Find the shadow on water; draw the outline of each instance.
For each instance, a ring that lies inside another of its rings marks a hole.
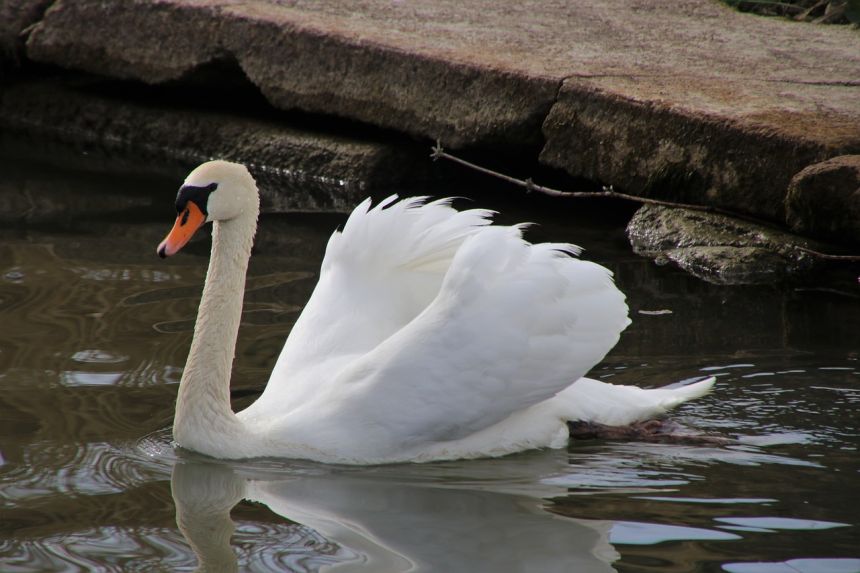
[[[715,393],[673,414],[682,424],[739,439],[729,447],[577,440],[566,450],[527,453],[497,460],[354,468],[275,460],[226,464],[173,450],[168,436],[174,397],[188,347],[207,260],[208,240],[195,241],[182,257],[159,261],[153,250],[172,222],[176,178],[15,160],[0,163],[0,495],[0,570],[11,571],[109,570],[312,571],[321,570],[414,571],[719,571],[754,573],[859,571],[858,512],[851,501],[857,494],[860,388],[857,284],[828,279],[806,286],[731,288],[711,286],[628,253],[618,216],[577,204],[512,203],[489,186],[472,193],[478,204],[503,211],[503,221],[536,220],[532,238],[578,242],[587,256],[611,268],[628,297],[633,324],[592,376],[615,382],[652,386],[711,374],[719,379]],[[260,390],[288,331],[311,291],[328,235],[344,218],[333,214],[264,215],[251,267],[234,372],[235,408],[246,406]],[[445,189],[442,194],[467,195],[464,189]]]

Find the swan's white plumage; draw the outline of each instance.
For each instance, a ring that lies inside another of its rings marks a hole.
[[[709,390],[712,379],[679,389],[646,390],[616,386],[582,378],[612,348],[629,322],[624,296],[614,285],[609,271],[599,265],[577,259],[578,248],[567,244],[530,244],[522,238],[521,227],[490,226],[491,212],[481,210],[456,211],[447,200],[427,202],[422,198],[399,200],[393,196],[375,206],[363,201],[329,241],[316,289],[290,334],[261,398],[236,416],[240,431],[193,441],[220,457],[296,456],[343,463],[372,463],[501,455],[529,448],[563,445],[567,436],[566,421],[572,418],[618,425],[648,418]],[[205,296],[199,314],[217,311],[206,307]],[[220,246],[213,243],[213,259]]]
[[[306,376],[324,379],[334,371],[336,366],[372,349],[417,316],[435,296],[451,259],[463,240],[488,224],[491,213],[485,210],[456,211],[444,200],[425,204],[421,197],[398,201],[391,196],[371,210],[369,198],[356,207],[341,231],[333,234],[328,244],[315,290],[290,334],[265,391],[267,398],[280,410],[303,404],[307,396],[297,386],[296,379]],[[315,384],[309,383],[305,388],[315,393]],[[322,371],[318,377],[312,374],[316,370]]]

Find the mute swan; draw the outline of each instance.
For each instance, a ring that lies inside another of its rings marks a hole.
[[[241,314],[246,273],[259,213],[259,197],[255,181],[243,165],[213,160],[192,170],[176,195],[177,222],[156,251],[162,258],[177,253],[204,223],[213,221],[211,256],[191,346],[178,391],[173,431],[177,445],[219,458],[288,457],[335,463],[369,464],[499,456],[532,448],[562,447],[568,439],[566,420],[622,425],[649,418],[711,390],[713,378],[679,388],[650,390],[608,384],[582,377],[613,347],[629,321],[624,296],[615,286],[607,268],[575,258],[580,249],[568,244],[525,242],[519,226],[491,226],[489,210],[455,211],[446,200],[388,198],[374,208],[368,199],[355,208],[342,229],[330,237],[314,292],[289,335],[263,393],[249,408],[234,414],[230,404],[230,375]]]

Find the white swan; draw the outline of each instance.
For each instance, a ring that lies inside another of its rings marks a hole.
[[[243,165],[213,160],[193,170],[177,193],[177,221],[157,251],[163,257],[175,254],[205,222],[213,221],[211,257],[192,342],[177,399],[173,433],[178,445],[218,458],[289,457],[336,463],[367,464],[497,456],[533,448],[564,446],[568,438],[567,419],[621,425],[652,417],[685,401],[708,393],[713,378],[680,388],[647,390],[604,383],[582,377],[612,348],[629,322],[623,294],[614,286],[608,269],[573,257],[580,249],[568,244],[531,244],[522,239],[520,227],[489,226],[491,212],[476,209],[457,212],[448,202],[390,198],[372,208],[369,200],[361,203],[329,241],[316,288],[288,338],[262,395],[249,408],[234,414],[230,404],[230,374],[241,315],[246,272],[259,212],[257,184]]]

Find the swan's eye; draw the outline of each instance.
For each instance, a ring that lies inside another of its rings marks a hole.
[[[176,200],[176,208],[177,212],[182,212],[186,207],[188,202],[194,202],[203,214],[208,214],[207,206],[209,195],[218,188],[218,183],[214,183],[204,186],[183,185],[179,190]]]

